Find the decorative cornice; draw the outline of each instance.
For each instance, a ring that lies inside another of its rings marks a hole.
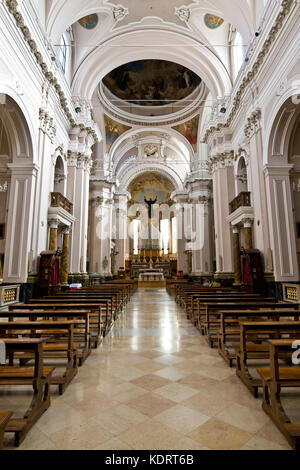
[[[285,19],[288,15],[292,7],[294,0],[282,0],[282,8],[276,18],[275,23],[271,29],[269,34],[263,45],[261,50],[251,70],[247,74],[244,78],[240,86],[233,99],[233,105],[231,111],[227,120],[225,123],[221,123],[216,126],[211,127],[207,130],[203,139],[204,142],[207,143],[208,138],[213,132],[218,131],[222,129],[230,127],[231,124],[240,106],[244,92],[256,76],[262,65],[266,56],[267,56],[269,51],[272,44],[275,40],[283,24]]]
[[[98,138],[95,130],[90,127],[85,128],[84,124],[77,124],[73,118],[69,108],[67,104],[67,100],[65,95],[57,79],[54,75],[49,69],[43,58],[43,57],[31,35],[29,28],[25,24],[24,20],[21,14],[17,9],[18,5],[18,0],[5,0],[5,2],[9,11],[13,16],[16,22],[17,27],[20,29],[23,34],[25,41],[27,42],[32,53],[35,57],[37,62],[40,67],[43,74],[46,79],[54,88],[59,98],[60,104],[70,124],[73,128],[79,127],[85,129],[87,133],[93,136],[95,142],[97,142]]]

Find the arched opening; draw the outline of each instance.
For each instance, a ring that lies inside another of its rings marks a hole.
[[[299,132],[300,128],[300,106],[292,102],[292,98],[288,98],[279,109],[272,125],[268,148],[268,160],[265,167],[266,183],[272,216],[270,220],[270,229],[274,262],[275,280],[282,282],[299,281],[300,253],[300,150]]]
[[[128,259],[133,263],[155,263],[168,262],[172,253],[172,249],[175,243],[172,236],[172,219],[171,215],[172,213],[171,208],[173,203],[171,195],[175,188],[171,181],[161,174],[157,172],[152,172],[148,171],[141,174],[134,178],[130,183],[128,187],[131,197],[128,206],[128,225],[129,247]]]
[[[236,181],[237,179],[237,195],[241,193],[242,192],[247,192],[248,190],[248,183],[247,168],[246,163],[244,157],[241,157],[239,160],[237,170]]]
[[[28,274],[28,263],[31,240],[31,228],[33,213],[33,198],[35,187],[36,170],[33,161],[33,149],[31,136],[27,122],[21,109],[15,101],[8,95],[3,95],[3,102],[0,108],[0,256],[3,267],[3,283],[26,282]]]
[[[54,184],[53,191],[61,194],[65,197],[66,187],[66,178],[63,160],[59,155],[56,161],[54,172]]]
[[[8,211],[9,193],[9,177],[7,163],[11,162],[11,150],[8,136],[4,121],[4,120],[0,115],[0,282],[4,281],[3,280],[3,270],[5,251],[5,245],[7,218]]]

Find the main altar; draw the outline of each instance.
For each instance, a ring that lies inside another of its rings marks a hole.
[[[139,287],[165,287],[166,285],[163,269],[140,269],[139,273],[138,282]]]

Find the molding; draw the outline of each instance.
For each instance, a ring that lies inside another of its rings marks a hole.
[[[4,0],[9,11],[14,18],[17,26],[23,34],[24,39],[27,43],[29,47],[31,52],[34,56],[38,65],[39,65],[44,76],[47,82],[49,82],[54,88],[59,99],[60,105],[66,116],[72,128],[79,128],[86,131],[89,134],[93,136],[95,142],[99,141],[98,137],[95,131],[92,127],[85,127],[84,124],[76,124],[74,119],[67,104],[67,99],[57,79],[54,75],[49,69],[41,53],[38,49],[37,44],[32,37],[29,28],[25,24],[22,14],[18,10],[18,0]]]
[[[244,93],[249,87],[251,83],[255,78],[263,64],[266,57],[267,57],[273,42],[275,41],[281,29],[286,18],[288,17],[294,3],[294,0],[282,0],[281,4],[282,8],[276,18],[275,22],[262,46],[261,50],[258,54],[257,58],[252,67],[244,78],[240,86],[232,99],[233,105],[230,113],[225,123],[220,123],[216,126],[213,126],[207,129],[203,139],[203,142],[207,143],[209,136],[214,132],[222,129],[229,128],[240,107]]]
[[[246,206],[244,207],[240,207],[232,213],[226,217],[226,220],[231,223],[232,227],[242,223],[243,224],[249,220],[253,221],[254,219],[254,208],[252,207]]]

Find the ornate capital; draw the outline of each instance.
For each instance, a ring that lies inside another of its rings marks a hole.
[[[217,170],[217,169],[224,168],[229,166],[233,166],[234,162],[234,151],[232,150],[230,151],[221,153],[214,156],[210,158],[210,163],[212,171],[213,172]]]
[[[57,131],[55,123],[54,125],[54,120],[44,108],[40,108],[39,111],[40,128],[50,139],[52,143],[56,135],[56,131]]]
[[[245,136],[249,139],[260,129],[261,125],[261,109],[256,109],[247,120],[247,123],[244,130]]]

